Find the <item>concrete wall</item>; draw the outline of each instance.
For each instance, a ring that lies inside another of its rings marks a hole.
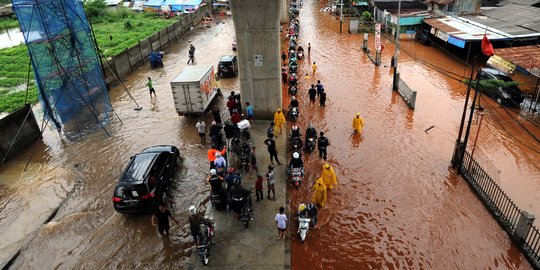
[[[272,119],[274,113],[278,107],[282,107],[281,81],[280,66],[280,38],[279,33],[280,21],[280,14],[283,2],[282,0],[231,0],[230,3],[235,28],[237,43],[239,64],[240,82],[240,90],[243,101],[248,101],[253,104],[256,119]]]
[[[2,164],[2,160],[7,156],[6,161],[13,157],[22,151],[41,136],[40,130],[30,105],[26,105],[26,106],[1,119],[0,120],[0,165]],[[14,140],[13,147],[9,148]]]
[[[184,15],[176,22],[172,25],[161,30],[146,39],[142,40],[136,45],[115,56],[110,58],[104,63],[105,75],[108,85],[111,86],[118,84],[113,72],[116,73],[121,80],[125,79],[129,75],[139,66],[147,62],[149,54],[153,51],[162,51],[170,47],[171,43],[186,33],[190,27],[195,25],[202,21],[204,14],[211,11],[211,5],[205,5],[193,13]]]

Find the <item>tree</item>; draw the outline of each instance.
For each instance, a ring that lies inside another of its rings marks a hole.
[[[107,7],[105,0],[87,0],[89,1],[85,1],[84,6],[85,12],[88,18],[92,18],[104,15],[105,14],[105,10]]]

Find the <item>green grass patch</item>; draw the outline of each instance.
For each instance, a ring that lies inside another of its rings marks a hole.
[[[114,56],[135,45],[140,41],[149,37],[158,31],[176,22],[176,19],[163,19],[153,13],[137,13],[125,8],[120,8],[113,10],[99,10],[95,12],[91,18],[96,38],[99,47],[105,57]],[[26,44],[17,46],[0,50],[0,112],[12,112],[20,107],[24,106],[26,91],[13,91],[14,89],[23,87],[27,80],[27,75],[29,60]],[[4,26],[8,28],[18,27],[18,21],[14,18],[0,19],[0,29]],[[31,81],[30,93],[28,98],[29,102],[33,102],[37,95],[37,88]],[[32,70],[30,73],[30,81],[35,78]]]
[[[0,18],[0,30],[8,29],[13,28],[18,28],[19,26],[18,20],[17,20],[15,16],[7,16],[9,17],[4,17]]]
[[[26,91],[19,91],[15,92],[11,92],[6,94],[1,94],[0,99],[0,112],[12,112],[24,106],[26,97]],[[36,101],[37,95],[37,90],[35,86],[31,86],[28,92],[28,103],[32,103]]]

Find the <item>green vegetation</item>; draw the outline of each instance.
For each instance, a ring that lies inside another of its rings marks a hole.
[[[0,18],[0,30],[15,28],[19,26],[19,24],[15,16],[7,16],[9,17],[4,17]]]
[[[488,79],[486,80],[480,80],[478,84],[480,92],[481,91],[490,94],[494,94],[495,96],[495,92],[500,88],[503,88],[517,86],[519,85],[519,83],[514,81],[510,82],[506,82],[502,80],[492,79]],[[471,87],[475,88],[476,86],[476,80],[472,81],[472,83],[469,79],[465,79],[463,83],[468,84],[470,83]]]
[[[125,8],[119,8],[115,10],[110,10],[106,9],[103,0],[95,0],[86,2],[85,9],[89,18],[92,22],[98,45],[101,51],[105,57],[114,56],[135,45],[140,41],[152,35],[156,32],[177,21],[173,19],[164,19],[157,17],[155,13],[137,13]],[[11,112],[23,106],[25,100],[27,75],[29,59],[27,47],[24,45],[14,47],[0,50],[0,112]],[[30,73],[30,80],[28,102],[35,102],[37,94],[37,89],[33,80],[33,70]],[[18,27],[18,23],[16,19],[0,19],[0,27],[7,24],[6,28]]]

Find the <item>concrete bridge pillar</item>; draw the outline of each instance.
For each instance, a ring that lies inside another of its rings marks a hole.
[[[289,14],[289,0],[280,0],[282,1],[282,5],[280,11],[280,22],[283,24],[288,22]]]
[[[280,38],[279,34],[280,22],[280,15],[282,8],[283,0],[232,0],[229,1],[233,17],[237,42],[237,48],[239,64],[240,90],[243,102],[249,102],[254,106],[255,119],[273,119],[273,115],[277,108],[282,108],[280,58]]]

